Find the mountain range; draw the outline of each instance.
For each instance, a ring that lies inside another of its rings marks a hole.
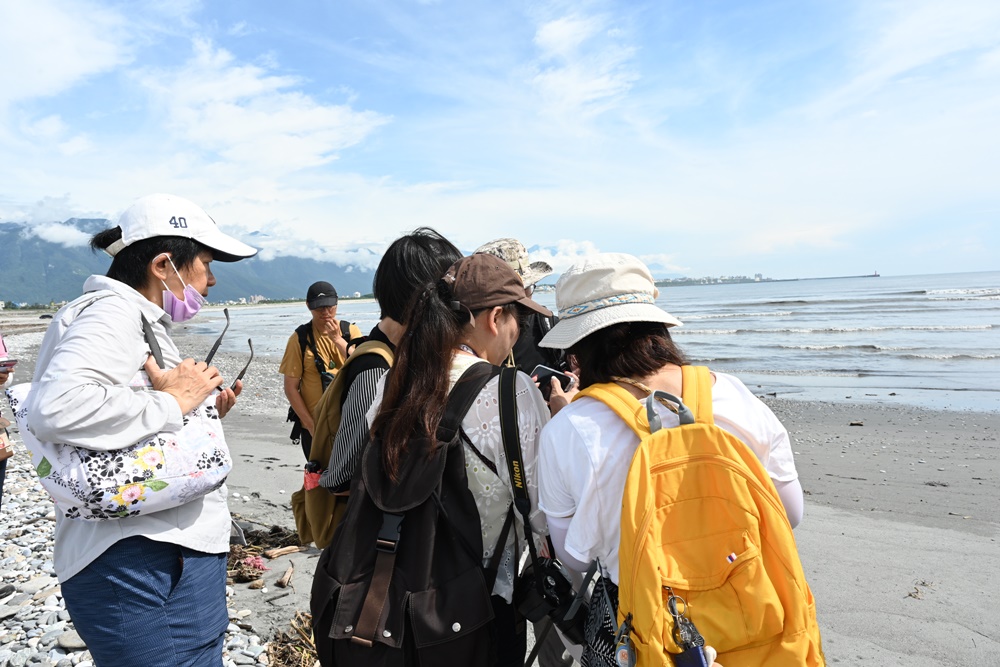
[[[0,222],[0,301],[34,304],[71,300],[80,294],[85,279],[91,274],[105,274],[110,264],[110,258],[103,253],[93,252],[85,244],[85,240],[98,231],[112,226],[111,221],[100,219],[71,219],[59,225],[60,237],[56,240],[47,240],[25,223]],[[333,284],[341,295],[372,292],[373,270],[355,265],[345,265],[291,256],[279,256],[267,260],[257,257],[234,263],[215,262],[212,266],[218,284],[210,290],[209,299],[214,302],[233,300],[259,294],[268,299],[304,299],[308,286],[319,279]]]

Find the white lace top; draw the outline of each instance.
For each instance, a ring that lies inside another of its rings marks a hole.
[[[483,565],[489,564],[513,500],[506,458],[501,437],[498,395],[499,378],[493,378],[486,384],[462,422],[463,429],[476,450],[495,465],[498,475],[494,473],[466,443],[465,456],[469,486],[475,498],[481,521],[484,551]],[[549,411],[534,382],[522,371],[516,377],[516,400],[525,480],[532,507],[530,518],[536,546],[541,551],[546,543],[542,536],[548,533],[544,514],[538,509],[538,492],[536,468],[540,429],[549,421]],[[522,517],[515,511],[515,522],[508,534],[493,593],[511,602],[513,586],[522,553],[525,549]],[[452,387],[466,370],[480,360],[470,355],[456,354],[449,377]],[[367,417],[370,425],[382,401],[384,385],[383,378]]]

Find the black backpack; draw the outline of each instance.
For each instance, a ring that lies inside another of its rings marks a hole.
[[[514,517],[509,513],[489,568],[482,567],[483,546],[479,514],[467,481],[461,422],[483,387],[500,369],[484,362],[468,368],[451,392],[436,438],[440,447],[429,457],[429,438],[412,438],[400,463],[399,481],[393,484],[383,471],[378,433],[367,446],[352,484],[346,515],[320,559],[313,581],[311,604],[315,642],[322,667],[363,665],[367,667],[451,667],[455,665],[489,665],[497,661],[491,595],[500,559]]]

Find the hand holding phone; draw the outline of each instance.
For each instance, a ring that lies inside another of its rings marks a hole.
[[[548,401],[550,397],[551,387],[551,378],[556,377],[563,391],[567,391],[574,381],[570,375],[547,366],[541,365],[537,365],[532,371],[530,375],[538,384],[544,399]]]

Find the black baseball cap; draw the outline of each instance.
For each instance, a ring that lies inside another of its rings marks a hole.
[[[338,295],[334,287],[329,283],[324,281],[320,281],[312,284],[309,288],[307,294],[307,306],[311,310],[323,307],[333,306],[337,306],[338,302]]]

